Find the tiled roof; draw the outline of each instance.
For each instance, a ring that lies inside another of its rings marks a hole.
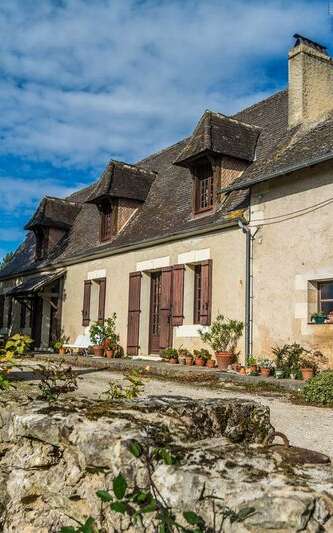
[[[44,197],[40,203],[36,211],[30,221],[26,224],[25,229],[29,230],[34,228],[36,226],[45,226],[61,228],[66,230],[71,227],[81,207],[80,204],[70,200],[51,197]]]
[[[197,157],[206,153],[226,155],[249,161],[253,161],[258,137],[260,133],[260,129],[254,126],[224,115],[210,111],[206,111],[200,120],[192,135],[183,149],[176,159],[175,164],[186,167],[190,161]]]

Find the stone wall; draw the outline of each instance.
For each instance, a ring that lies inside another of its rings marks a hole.
[[[147,447],[165,446],[178,451],[179,465],[169,465],[159,462],[154,463],[153,479],[161,495],[174,510],[181,521],[183,510],[196,511],[212,526],[213,514],[211,496],[214,496],[216,520],[226,504],[235,511],[251,506],[254,510],[242,523],[226,520],[222,530],[227,532],[294,531],[332,531],[333,523],[332,469],[330,465],[292,465],[279,452],[280,447],[269,448],[263,447],[263,442],[273,431],[269,418],[269,409],[254,402],[220,399],[197,401],[181,398],[158,398],[112,403],[74,399],[59,401],[50,406],[44,402],[31,399],[31,391],[30,397],[9,393],[3,394],[0,410],[0,457],[0,529],[6,533],[41,533],[58,532],[63,525],[78,526],[75,520],[82,521],[89,515],[94,516],[102,531],[133,531],[126,517],[120,518],[96,497],[96,491],[102,489],[112,490],[112,480],[121,471],[131,485],[146,486],[147,473],[143,463],[130,454],[128,447],[134,438]],[[155,531],[151,518],[147,516],[146,532]],[[203,499],[203,491],[209,497]]]

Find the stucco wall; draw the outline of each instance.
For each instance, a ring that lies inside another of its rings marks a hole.
[[[295,212],[333,198],[333,172],[332,165],[328,163],[288,177],[278,178],[274,181],[255,186],[252,193],[251,220],[258,220],[259,229],[255,236],[253,247],[253,289],[254,353],[260,356],[271,352],[271,345],[298,342],[310,348],[318,349],[328,355],[333,366],[333,324],[319,325],[309,324],[310,316],[315,306],[311,292],[311,281],[333,279],[333,246],[332,203],[305,214]],[[285,220],[276,217],[294,212],[293,219]],[[273,223],[259,227],[262,220]]]
[[[140,342],[142,355],[148,353],[148,337],[150,294],[150,284],[149,269],[186,262],[185,285],[185,313],[184,326],[173,329],[173,346],[183,345],[192,349],[201,346],[200,340],[196,332],[197,326],[192,327],[193,321],[193,292],[194,284],[191,263],[209,258],[213,260],[212,318],[219,311],[230,317],[244,320],[244,301],[245,261],[244,257],[245,243],[244,236],[236,227],[209,235],[169,243],[79,264],[68,267],[64,286],[63,323],[65,333],[73,342],[79,334],[88,333],[89,328],[85,328],[81,325],[82,319],[83,288],[84,280],[107,276],[106,293],[106,317],[116,311],[121,343],[125,348],[127,340],[127,325],[129,273],[138,270],[143,270],[141,293]],[[97,306],[98,284],[93,282],[92,286],[91,319],[97,319]],[[243,340],[239,347],[243,352]],[[181,256],[188,252],[188,256]],[[195,250],[200,253],[195,255]]]

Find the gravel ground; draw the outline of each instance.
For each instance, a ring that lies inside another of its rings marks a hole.
[[[322,408],[307,406],[295,405],[280,397],[254,394],[223,389],[217,390],[198,383],[185,384],[176,382],[160,381],[154,378],[144,379],[145,387],[144,395],[149,396],[163,395],[178,396],[186,396],[194,398],[242,398],[257,401],[269,407],[271,414],[271,421],[276,430],[285,433],[288,437],[292,445],[303,447],[319,451],[328,455],[333,459],[333,409]],[[90,369],[76,369],[79,373],[79,390],[73,394],[78,394],[91,398],[96,398],[107,389],[109,381],[122,381],[124,377],[120,373]],[[33,377],[27,374],[25,378],[29,380]],[[36,364],[32,362],[32,367]]]

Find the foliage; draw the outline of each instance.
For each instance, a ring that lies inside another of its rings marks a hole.
[[[7,378],[7,375],[14,363],[14,356],[20,356],[26,353],[28,347],[32,344],[33,340],[28,336],[20,334],[15,334],[7,340],[4,348],[0,350],[0,390],[7,390],[12,386]]]
[[[120,337],[119,336],[116,332],[116,323],[117,317],[116,313],[113,313],[112,316],[105,320],[104,325],[104,329],[105,341],[107,341],[107,343],[106,348],[110,348],[113,349],[118,345]]]
[[[323,320],[327,318],[326,314],[325,314],[322,312],[316,312],[311,315],[311,321],[316,321],[316,319]]]
[[[226,318],[222,314],[218,314],[215,320],[207,330],[199,329],[199,333],[202,341],[210,345],[215,352],[224,352],[226,351],[234,353],[238,342],[242,334],[244,326],[243,322]]]
[[[39,398],[51,402],[57,400],[61,394],[77,390],[78,386],[75,374],[70,366],[66,366],[63,361],[57,361],[57,362],[44,365],[39,365],[34,371],[40,380],[39,387],[41,393]]]
[[[237,513],[222,504],[220,499],[210,495],[205,495],[205,486],[203,486],[200,497],[201,501],[207,500],[211,501],[214,527],[209,527],[201,516],[191,510],[183,510],[181,522],[177,519],[175,512],[167,503],[159,491],[154,481],[153,476],[155,466],[162,462],[167,465],[177,465],[179,458],[166,448],[153,448],[152,450],[133,439],[128,446],[130,453],[145,466],[148,482],[146,486],[140,487],[136,484],[131,488],[127,480],[121,472],[112,481],[112,492],[104,489],[97,491],[97,495],[103,504],[110,506],[111,511],[119,515],[127,516],[133,528],[143,531],[153,530],[159,533],[217,533],[222,531],[224,522],[228,517],[231,523],[241,522],[254,513],[254,508],[243,508]],[[80,528],[62,528],[60,533],[98,533],[96,523],[91,517],[83,524],[79,524]],[[217,513],[215,505],[217,501],[222,508]]]
[[[2,259],[0,263],[0,270],[4,269],[4,267],[10,263],[13,258],[15,254],[15,252],[8,252]]]
[[[255,356],[249,356],[247,360],[248,367],[249,366],[253,366],[257,364],[257,360]]]
[[[321,370],[326,370],[327,368],[327,363],[328,361],[326,357],[319,351],[311,351],[306,354],[306,355],[301,357],[300,362],[301,369],[302,368],[311,368],[316,373]]]
[[[110,381],[108,389],[100,395],[102,399],[111,400],[115,400],[126,399],[130,400],[136,398],[144,392],[144,384],[139,373],[134,370],[125,376],[126,379],[129,383],[125,386],[121,384],[114,381]]]
[[[311,379],[307,381],[304,387],[303,392],[304,397],[305,401],[322,405],[329,405],[333,406],[333,370],[329,371],[324,371],[318,374]]]
[[[292,344],[286,344],[281,347],[280,346],[276,346],[272,348],[272,352],[276,359],[276,369],[282,371],[282,378],[290,378],[292,373],[297,379],[301,379],[300,364],[301,358],[305,356],[305,354],[310,353],[306,349],[297,343]]]
[[[275,366],[273,361],[267,358],[264,358],[259,360],[259,365],[262,369],[263,368],[273,369]]]
[[[11,352],[16,356],[20,355],[24,355],[27,351],[27,350],[33,342],[33,340],[28,336],[18,333],[9,338],[6,343],[5,347],[5,351],[7,352]]]
[[[168,349],[164,349],[161,353],[161,357],[164,359],[171,359],[173,358],[178,359],[178,352],[176,349],[170,348],[166,348]]]
[[[199,358],[205,360],[203,361],[207,361],[210,360],[212,356],[208,350],[204,349],[199,349],[201,350],[194,350],[194,354],[195,358]]]
[[[95,345],[102,345],[106,338],[105,328],[104,323],[95,322],[90,326],[89,333],[91,342]]]
[[[69,337],[65,336],[66,335],[61,335],[61,337],[53,342],[52,343],[52,348],[56,351],[58,352],[62,347],[63,349],[64,344],[67,344],[69,341]]]
[[[189,357],[193,357],[191,353],[188,349],[182,347],[178,348],[178,357],[180,358]]]

